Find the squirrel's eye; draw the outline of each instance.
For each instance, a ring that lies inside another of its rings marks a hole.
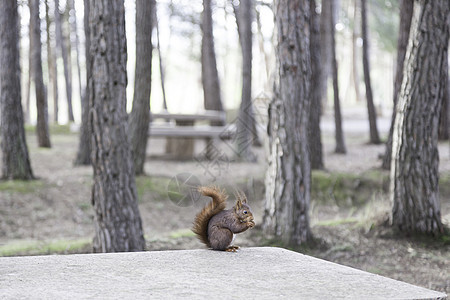
[[[245,210],[242,212],[245,214],[249,213]]]

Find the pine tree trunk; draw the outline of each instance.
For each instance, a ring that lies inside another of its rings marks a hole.
[[[60,54],[63,60],[64,73],[66,88],[66,93],[68,108],[68,118],[70,122],[74,122],[72,103],[72,86],[70,74],[69,75],[70,69],[70,61],[68,55],[67,45],[64,41],[62,32],[61,15],[59,9],[59,0],[55,0],[55,24],[56,38],[57,48],[60,48]]]
[[[353,27],[352,38],[352,77],[354,85],[356,101],[361,102],[360,80],[359,73],[358,63],[359,59],[359,53],[357,45],[357,40],[359,36],[358,28],[359,27],[354,25]],[[354,17],[353,21],[355,25],[359,22],[358,13],[360,10],[358,5],[359,1],[355,0],[354,3]]]
[[[309,1],[303,0],[281,0],[275,2],[275,18],[277,34],[277,65],[279,78],[274,91],[274,95],[269,108],[269,164],[266,179],[266,200],[263,227],[266,234],[280,239],[285,243],[291,245],[300,245],[310,240],[312,236],[309,225],[309,218],[308,214],[310,198],[310,165],[308,139],[308,124],[310,85],[311,75],[309,46]]]
[[[86,72],[86,86],[84,90],[84,94],[81,99],[82,109],[82,116],[79,139],[78,149],[77,156],[74,162],[74,165],[86,165],[91,164],[91,134],[89,128],[89,114],[90,106],[89,101],[90,97],[89,82],[91,75],[90,52],[90,37],[89,16],[90,12],[89,5],[89,0],[84,0],[84,19],[85,41]]]
[[[202,46],[201,51],[202,73],[202,79],[204,98],[204,105],[206,110],[210,110],[223,111],[223,106],[222,104],[220,87],[214,46],[212,13],[211,2],[213,0],[203,0],[203,8],[204,8],[202,16]],[[211,125],[223,125],[223,122],[216,122]]]
[[[449,131],[449,111],[450,113],[449,106],[449,100],[450,102],[449,93],[449,89],[450,87],[448,79],[445,85],[444,92],[442,100],[442,107],[440,113],[439,122],[438,139],[441,140],[448,140],[450,136]],[[446,68],[448,69],[448,57],[446,62],[447,66]]]
[[[409,39],[411,23],[413,11],[414,1],[408,0],[401,0],[400,5],[400,20],[397,47],[397,58],[396,73],[394,83],[393,106],[393,110],[391,120],[391,124],[387,142],[386,143],[386,149],[383,157],[382,168],[388,170],[391,168],[392,146],[392,141],[395,122],[396,110],[398,99],[403,78],[405,57]]]
[[[408,45],[405,72],[398,102],[393,138],[393,152],[391,174],[392,224],[402,232],[411,233],[439,234],[444,231],[441,219],[439,192],[439,175],[438,171],[439,159],[437,144],[438,119],[444,92],[445,83],[448,79],[448,73],[445,62],[448,52],[449,29],[447,21],[450,14],[450,2],[446,0],[423,0],[415,2],[412,20],[410,41]]]
[[[58,122],[58,94],[57,67],[55,55],[53,51],[51,43],[50,26],[51,22],[49,12],[48,0],[45,0],[46,16],[46,21],[47,27],[46,25],[47,41],[47,54],[48,72],[49,80],[48,78],[49,85],[52,86],[53,106],[54,107],[53,118],[54,123],[57,124]]]
[[[370,133],[370,143],[377,144],[381,143],[377,127],[376,112],[373,100],[373,96],[372,91],[370,75],[369,52],[368,36],[367,21],[367,13],[366,0],[361,0],[361,17],[362,35],[363,45],[362,49],[363,55],[363,66],[364,78],[366,90],[366,96],[368,113]]]
[[[257,159],[251,149],[254,138],[258,138],[253,110],[252,95],[252,36],[252,32],[251,27],[253,19],[252,13],[253,9],[253,0],[240,0],[239,6],[233,5],[237,24],[239,40],[240,41],[242,57],[242,87],[241,102],[239,110],[239,115],[237,121],[236,148],[239,158],[248,161],[254,161]]]
[[[151,38],[152,38],[153,20],[152,16],[154,16],[153,10],[155,5],[154,1],[150,0],[136,0],[136,55],[135,80],[133,106],[129,121],[129,130],[131,138],[131,146],[136,174],[143,174],[146,155],[150,117],[151,71],[152,50],[153,48]]]
[[[164,79],[165,79],[165,69],[163,64],[162,57],[160,41],[160,33],[158,15],[157,10],[157,6],[155,3],[154,8],[155,24],[157,36],[157,46],[159,62],[160,78],[161,87],[163,99],[163,109],[167,110],[167,104]]]
[[[322,70],[321,57],[321,52],[319,24],[319,16],[316,12],[316,5],[315,0],[310,0],[310,44],[311,66],[312,73],[311,80],[311,99],[309,119],[309,139],[311,163],[311,169],[324,169],[321,136],[320,122],[321,110],[321,102],[323,89],[321,87]]]
[[[32,56],[32,48],[33,50],[32,41],[32,26],[31,21],[28,27],[29,31],[29,36],[28,67],[28,73],[25,90],[25,97],[24,95],[25,101],[25,106],[24,110],[25,118],[25,123],[31,123],[30,108],[30,96],[31,92],[32,72],[32,63],[33,65]],[[29,3],[29,7],[31,7]]]
[[[79,94],[81,98],[83,94],[82,89],[81,71],[80,64],[79,38],[77,28],[77,20],[76,11],[74,3],[74,0],[70,0],[68,6],[71,12],[72,22],[70,23],[71,27],[71,31],[72,33],[75,37],[74,46],[76,54],[76,61],[77,73],[79,85]],[[69,39],[69,44],[70,42],[70,37]]]
[[[32,59],[33,63],[32,66],[33,80],[35,85],[36,93],[37,117],[37,126],[36,126],[38,142],[39,147],[51,147],[48,125],[48,112],[46,92],[43,80],[41,50],[40,29],[39,6],[39,0],[30,0],[30,22],[32,30],[31,38],[32,38],[31,44],[33,45],[32,52]]]
[[[94,252],[101,252],[142,251],[145,247],[145,243],[137,200],[137,193],[131,152],[128,140],[128,135],[126,105],[126,94],[127,76],[126,72],[127,52],[125,30],[125,13],[123,1],[109,0],[90,0],[90,33],[91,41],[90,62],[94,76],[89,76],[90,102],[90,124],[92,135],[92,161],[94,172],[94,183],[92,191],[92,201],[95,212],[94,220],[96,236],[94,240]]]
[[[24,121],[21,102],[20,60],[19,43],[19,20],[16,1],[0,1],[0,92],[1,131],[2,169],[2,179],[19,179],[26,180],[33,179],[33,175],[30,163],[24,128]]]
[[[322,67],[321,74],[321,78],[320,82],[322,91],[322,104],[323,111],[327,104],[328,86],[328,79],[332,74],[332,54],[330,19],[333,19],[332,8],[330,1],[334,0],[329,0],[327,1],[322,1],[322,8],[320,20],[320,28],[321,50],[322,50],[321,55]]]
[[[332,12],[330,15],[329,23],[331,39],[331,62],[333,82],[334,102],[335,133],[336,146],[335,151],[337,153],[344,154],[346,153],[346,149],[343,131],[342,126],[342,119],[341,114],[339,94],[338,75],[338,69],[336,55],[335,30],[335,22],[334,15]],[[334,10],[335,0],[330,0],[329,3],[331,12]]]

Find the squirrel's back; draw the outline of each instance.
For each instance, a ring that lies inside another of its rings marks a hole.
[[[212,201],[205,206],[200,213],[198,213],[194,221],[192,230],[197,236],[201,241],[209,247],[211,247],[210,243],[208,239],[208,224],[210,219],[215,215],[226,208],[226,202],[227,196],[225,192],[221,190],[217,187],[200,187],[199,192],[205,196],[211,197]]]

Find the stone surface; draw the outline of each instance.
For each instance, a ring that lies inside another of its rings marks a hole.
[[[82,299],[89,298],[144,299],[180,298],[195,299],[201,298],[224,299],[274,299],[278,298],[297,299],[446,299],[446,295],[441,293],[304,255],[284,249],[283,248],[244,248],[235,253],[220,252],[208,250],[192,250],[151,252],[71,255],[0,258],[0,299]]]

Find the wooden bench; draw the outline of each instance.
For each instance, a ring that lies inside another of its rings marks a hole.
[[[188,159],[193,157],[194,151],[193,143],[192,139],[205,139],[207,145],[206,152],[206,157],[211,159],[211,144],[215,138],[223,140],[233,138],[236,132],[235,124],[230,124],[223,126],[217,126],[207,125],[216,122],[225,123],[225,112],[207,110],[199,114],[173,114],[166,111],[150,115],[152,120],[149,130],[149,137],[167,137],[166,152],[180,158]],[[153,122],[159,119],[165,122]]]

